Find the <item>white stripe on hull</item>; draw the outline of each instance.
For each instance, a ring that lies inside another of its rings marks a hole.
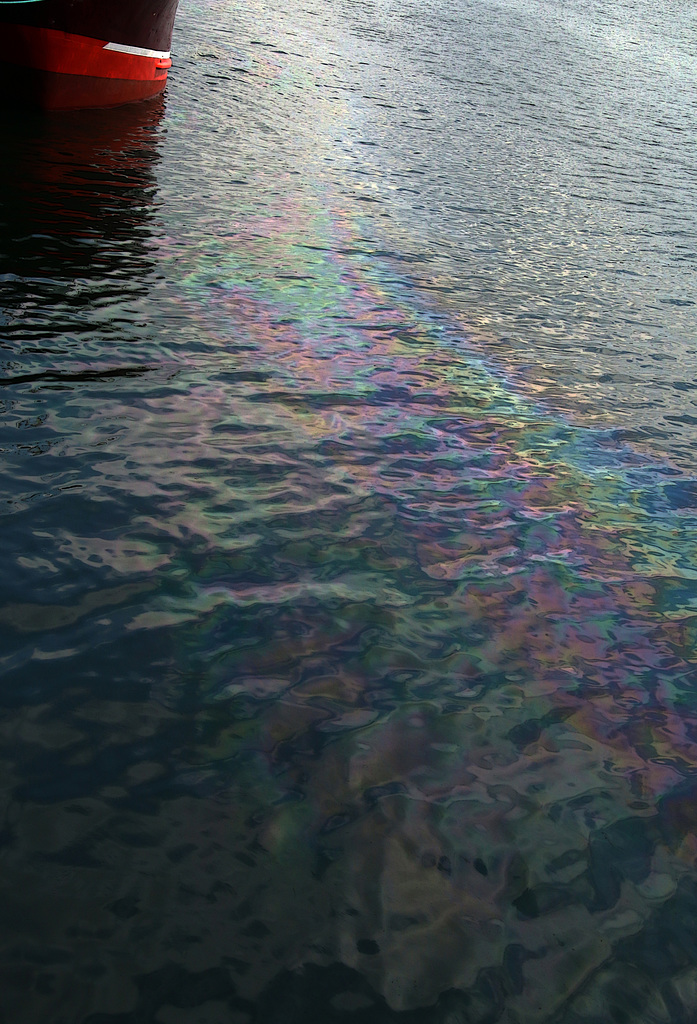
[[[133,55],[154,58],[166,59],[170,57],[172,51],[160,51],[117,43],[107,43],[102,49]]]

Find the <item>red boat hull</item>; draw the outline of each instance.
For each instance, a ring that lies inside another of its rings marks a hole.
[[[36,0],[32,3],[0,1],[0,36],[3,44],[0,74],[5,94],[46,109],[65,109],[96,106],[112,106],[148,98],[163,92],[171,62],[169,50],[178,0]]]

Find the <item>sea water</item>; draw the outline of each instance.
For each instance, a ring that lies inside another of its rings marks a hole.
[[[692,1021],[697,1013],[697,500],[695,14],[674,0],[454,0],[352,2],[183,0],[173,42],[174,67],[164,99],[121,110],[2,118],[5,155],[0,173],[0,503],[1,1017],[10,1024],[388,1024],[594,1024]]]

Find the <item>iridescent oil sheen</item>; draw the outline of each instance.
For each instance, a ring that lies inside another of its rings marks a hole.
[[[697,473],[684,452],[689,412],[673,439],[635,426],[619,373],[617,407],[589,392],[571,354],[553,388],[546,377],[549,331],[524,365],[501,320],[464,302],[464,270],[430,234],[460,230],[458,218],[424,197],[430,225],[420,234],[417,198],[407,217],[399,195],[406,122],[380,126],[383,152],[353,158],[348,144],[370,98],[360,59],[391,44],[388,29],[341,7],[337,13],[238,8],[227,2],[183,10],[179,59],[165,105],[86,120],[10,125],[24,172],[5,183],[2,324],[2,690],[2,970],[10,1020],[96,1024],[299,1024],[306,1021],[427,1024],[688,1021],[697,1011],[696,627]],[[381,104],[400,82],[386,57]],[[342,93],[342,81],[364,83],[361,99]],[[503,4],[519,40],[518,4]],[[535,239],[536,191],[525,191]],[[507,283],[511,302],[529,279],[523,276]],[[591,330],[580,314],[568,335]],[[658,401],[664,422],[677,411]]]

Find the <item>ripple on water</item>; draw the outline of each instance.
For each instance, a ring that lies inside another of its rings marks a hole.
[[[164,107],[14,125],[21,175],[9,182],[4,202],[0,510],[3,756],[3,985],[12,1019],[106,1021],[249,1020],[522,1021],[680,1020],[694,1012],[695,1000],[694,459],[683,459],[691,430],[687,330],[693,312],[680,269],[668,277],[662,241],[681,219],[664,197],[685,175],[671,127],[657,119],[685,55],[671,30],[657,51],[654,21],[645,21],[637,43],[660,79],[640,138],[628,119],[642,60],[629,54],[621,17],[548,4],[532,30],[529,5],[499,3],[448,11],[449,60],[436,7],[273,12],[223,3],[182,12],[177,69]],[[620,64],[627,73],[613,107],[603,100]],[[645,413],[650,364],[655,416]],[[659,149],[635,166],[654,132]]]

